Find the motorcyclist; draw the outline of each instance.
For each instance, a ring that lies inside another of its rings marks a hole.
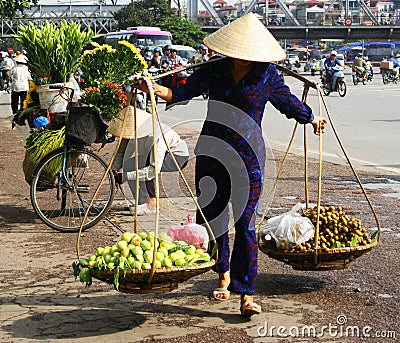
[[[147,64],[149,64],[153,56],[152,55],[152,51],[150,46],[146,46],[144,49],[143,54],[144,59],[146,60]]]
[[[310,62],[309,64],[310,66],[311,75],[315,75],[316,67],[316,65],[317,63],[315,58],[313,58]]]
[[[397,58],[395,58],[393,52],[391,52],[388,59],[386,60],[393,63],[393,68],[392,73],[397,79],[399,76],[399,70],[400,64]]]
[[[365,78],[367,78],[367,75],[366,70],[367,64],[365,60],[363,59],[361,54],[359,54],[355,60],[353,65],[361,74]]]
[[[335,70],[332,69],[336,66],[342,66],[340,62],[336,57],[338,53],[334,50],[332,50],[330,54],[330,57],[326,58],[325,63],[324,61],[324,66],[326,74],[326,82],[330,89],[332,88],[333,78],[333,77]]]
[[[162,68],[167,69],[170,64],[171,52],[171,46],[169,45],[165,45],[163,48],[163,55],[161,58],[161,64]]]
[[[373,70],[371,62],[370,63],[369,58],[368,56],[364,56],[364,59],[366,63],[366,67],[365,67],[368,72],[369,75],[371,80],[372,80],[373,74]]]
[[[0,81],[0,86],[1,90],[4,90],[5,84],[6,81],[10,82],[10,74],[11,70],[15,65],[14,61],[9,57],[8,53],[4,52],[3,52],[1,56],[0,69],[1,74]]]
[[[170,50],[171,52],[170,63],[170,67],[174,68],[175,67],[179,67],[184,65],[184,61],[183,61],[182,57],[177,54],[177,50],[176,49],[172,49]]]
[[[157,47],[153,49],[153,54],[151,59],[148,64],[149,68],[153,67],[159,69],[161,68],[161,49],[158,47]]]
[[[204,44],[200,44],[198,49],[198,53],[194,56],[193,57],[191,61],[193,63],[199,63],[208,61],[209,57],[207,53],[208,49],[207,48]]]

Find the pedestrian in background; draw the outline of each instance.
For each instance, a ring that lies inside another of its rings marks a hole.
[[[12,113],[16,114],[18,110],[23,108],[23,102],[25,101],[29,87],[29,80],[31,80],[31,75],[27,66],[27,59],[25,55],[19,54],[12,59],[17,63],[11,70],[10,74],[11,80],[11,103]]]

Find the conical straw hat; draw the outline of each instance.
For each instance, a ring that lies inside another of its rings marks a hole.
[[[265,62],[276,62],[285,59],[286,54],[277,41],[268,30],[254,14],[250,13],[237,19],[213,33],[204,39],[204,44],[209,48],[223,55],[230,57],[248,61]]]
[[[131,139],[135,137],[134,122],[134,110],[135,110],[133,106],[129,106],[122,110],[120,117],[112,119],[109,123],[108,132],[114,136],[120,138]],[[138,138],[144,137],[151,134],[151,125],[142,125],[147,121],[151,120],[151,116],[149,113],[137,108],[136,107],[137,127],[137,134]],[[125,124],[123,131],[122,129],[124,116],[127,116]]]
[[[22,63],[27,63],[28,60],[26,56],[22,54],[18,55],[13,58],[14,61]]]

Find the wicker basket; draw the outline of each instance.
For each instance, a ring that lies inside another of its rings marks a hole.
[[[308,80],[303,78],[292,72],[288,72],[288,74],[302,81],[305,86],[303,92],[302,102],[306,101],[309,87],[317,89],[320,111],[319,115],[322,116],[322,104],[324,105],[329,122],[333,132],[352,171],[362,191],[375,219],[378,229],[371,243],[359,246],[328,249],[328,250],[319,248],[319,236],[320,225],[318,220],[315,228],[316,248],[305,251],[287,250],[274,248],[270,245],[266,246],[263,241],[260,234],[258,234],[258,248],[270,257],[286,264],[291,265],[295,270],[312,271],[319,271],[345,269],[349,267],[351,262],[369,251],[378,245],[380,234],[380,225],[379,220],[370,200],[340,140],[335,128],[330,114],[320,88]],[[266,204],[261,220],[257,227],[258,233],[266,216],[268,207],[271,202],[277,183],[282,172],[285,161],[289,153],[298,125],[296,124],[278,172],[271,192]],[[317,212],[319,217],[321,202],[322,174],[322,157],[323,153],[322,144],[322,135],[319,135],[319,162],[318,183],[317,206]],[[309,208],[308,171],[308,147],[306,129],[304,125],[304,147],[305,169],[305,196],[306,208]],[[286,69],[279,66],[277,68],[287,73]]]
[[[343,269],[349,268],[351,262],[357,258],[368,252],[379,243],[375,240],[373,243],[361,246],[332,249],[326,251],[318,250],[302,251],[296,252],[278,249],[268,249],[263,243],[261,239],[259,239],[259,249],[270,257],[291,266],[296,270],[311,271],[323,271]]]
[[[179,283],[186,281],[190,278],[201,274],[211,269],[215,264],[215,260],[211,260],[210,262],[189,266],[180,267],[162,268],[156,269],[151,281],[149,283],[150,270],[141,270],[135,269],[127,271],[126,275],[124,277],[122,270],[120,273],[118,291],[125,293],[136,294],[142,294],[153,293],[157,294],[170,292],[178,288]],[[90,268],[90,272],[93,278],[100,280],[109,284],[114,284],[114,270],[102,271]]]

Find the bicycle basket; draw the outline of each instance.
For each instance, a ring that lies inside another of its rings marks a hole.
[[[65,134],[70,140],[72,145],[77,145],[81,146],[93,144],[96,140],[102,136],[106,130],[108,126],[102,119],[98,113],[93,109],[86,105],[79,104],[75,104],[75,106],[71,106],[66,123],[66,127]]]

